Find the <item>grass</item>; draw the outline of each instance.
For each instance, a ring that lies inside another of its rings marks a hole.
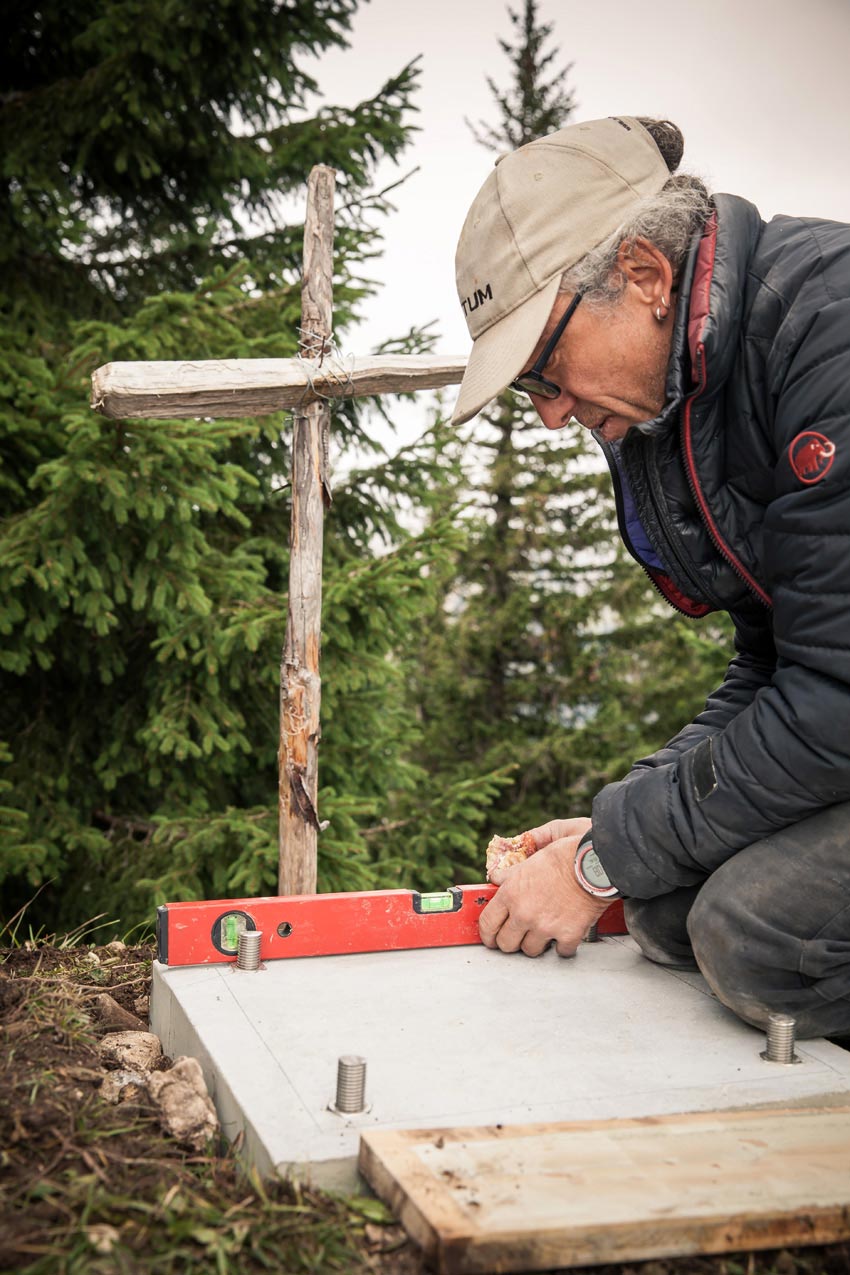
[[[0,968],[0,1014],[4,1027],[0,1074],[4,1102],[0,1118],[0,1269],[23,1275],[97,1275],[101,1272],[220,1272],[361,1272],[420,1269],[420,1264],[382,1204],[372,1198],[335,1198],[286,1181],[266,1183],[242,1169],[232,1149],[211,1147],[207,1155],[190,1152],[162,1134],[148,1100],[109,1106],[96,1093],[102,1076],[91,998],[105,989],[128,1010],[139,1009],[149,989],[150,947],[90,949],[82,931],[69,942],[50,944],[30,939],[3,952]]]

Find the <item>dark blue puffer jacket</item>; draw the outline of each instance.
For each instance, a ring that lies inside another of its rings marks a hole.
[[[594,842],[609,876],[624,894],[645,899],[697,881],[751,843],[828,805],[850,799],[850,225],[782,216],[765,225],[753,204],[721,194],[706,232],[693,246],[680,286],[665,409],[646,434],[632,429],[616,448],[603,444],[615,480],[625,474],[641,521],[664,569],[647,568],[657,586],[673,605],[695,617],[723,608],[735,621],[737,654],[703,712],[661,751],[636,763],[624,780],[605,787],[592,804]]]

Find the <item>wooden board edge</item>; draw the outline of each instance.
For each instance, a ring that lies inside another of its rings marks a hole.
[[[534,1137],[546,1133],[578,1133],[604,1130],[612,1133],[622,1130],[638,1128],[672,1126],[683,1123],[708,1125],[718,1122],[743,1123],[770,1118],[825,1116],[832,1119],[850,1116],[850,1104],[830,1106],[780,1107],[765,1106],[745,1109],[723,1108],[709,1111],[672,1113],[660,1115],[587,1119],[519,1124],[435,1127],[406,1129],[377,1130],[363,1135],[387,1152],[395,1140],[411,1145],[442,1139],[446,1142],[480,1141],[492,1137]]]
[[[552,1230],[532,1234],[500,1232],[484,1236],[439,1236],[432,1257],[440,1275],[489,1275],[493,1272],[528,1272],[669,1258],[842,1242],[850,1238],[850,1200],[847,1205],[815,1206],[790,1215],[777,1212],[757,1216],[747,1215],[708,1218],[652,1219],[640,1224],[623,1224],[566,1233]]]
[[[431,1217],[436,1213],[440,1216],[444,1233],[447,1227],[451,1238],[468,1239],[471,1224],[469,1219],[458,1207],[439,1182],[429,1174],[416,1155],[413,1140],[407,1145],[393,1135],[400,1131],[375,1131],[361,1133],[358,1157],[358,1170],[378,1196],[393,1212],[407,1233],[429,1258],[434,1259],[440,1246],[440,1234]],[[421,1201],[414,1201],[400,1181],[401,1176],[407,1182],[416,1177]]]

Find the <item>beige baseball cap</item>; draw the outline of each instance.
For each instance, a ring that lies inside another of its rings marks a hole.
[[[500,157],[473,202],[461,232],[456,255],[457,293],[474,343],[451,420],[457,425],[470,419],[513,380],[526,364],[545,326],[557,294],[561,274],[612,234],[641,199],[659,193],[671,174],[650,134],[635,118],[622,116],[571,125]]]

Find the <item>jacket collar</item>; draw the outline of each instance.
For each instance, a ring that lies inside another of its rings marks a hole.
[[[749,267],[763,230],[763,223],[757,208],[740,197],[720,194],[715,197],[716,210],[699,241],[688,304],[688,346],[695,379],[700,385],[700,393],[712,398],[722,389],[731,371],[739,351],[739,334],[743,320]]]
[[[683,400],[701,379],[701,365],[708,393],[715,394],[726,380],[735,358],[738,332],[742,316],[747,268],[762,229],[762,220],[754,205],[736,196],[716,195],[715,210],[702,233],[698,234],[691,245],[679,282],[679,294],[665,386],[665,404],[657,418],[636,427],[636,432],[647,436],[663,433],[677,422]]]

